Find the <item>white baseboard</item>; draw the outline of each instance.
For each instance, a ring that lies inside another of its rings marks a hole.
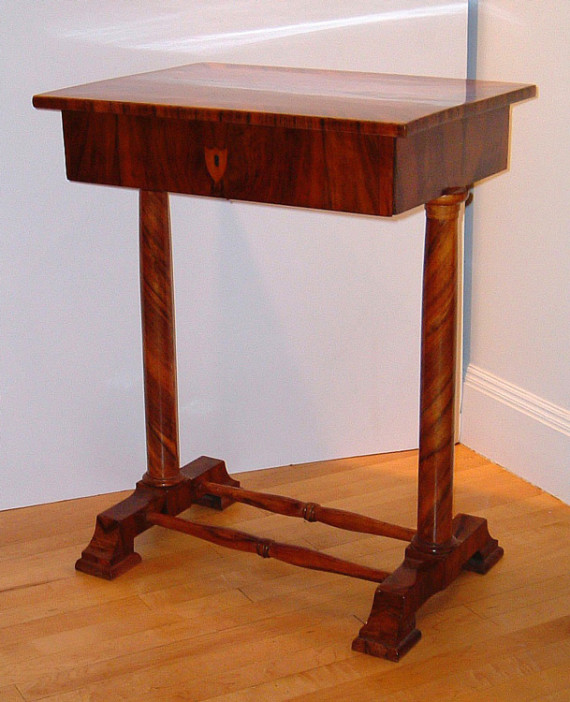
[[[570,411],[547,401],[470,363],[464,380],[460,438],[461,442],[530,482],[570,504]]]

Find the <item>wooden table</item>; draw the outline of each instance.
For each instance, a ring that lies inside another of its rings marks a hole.
[[[34,96],[35,107],[62,110],[67,174],[70,180],[140,189],[140,253],[147,453],[147,471],[131,496],[98,516],[94,536],[75,566],[78,570],[111,580],[141,561],[134,549],[134,537],[156,524],[217,543],[301,566],[367,579],[378,583],[369,619],[353,642],[353,649],[397,661],[421,636],[415,625],[415,612],[430,596],[452,582],[463,568],[485,574],[504,553],[489,533],[485,519],[452,512],[458,218],[470,184],[507,168],[510,104],[535,96],[535,86],[406,76],[215,64],[197,64],[99,82]],[[310,503],[242,489],[228,474],[223,460],[202,457],[181,468],[179,463],[172,271],[168,192],[385,216],[390,216],[425,203],[427,217],[423,289],[417,530]],[[195,502],[221,509],[236,501],[349,530],[391,537],[408,542],[402,565],[392,573],[358,565],[311,550],[176,517]]]

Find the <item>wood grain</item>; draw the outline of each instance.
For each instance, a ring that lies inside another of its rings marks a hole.
[[[508,164],[509,129],[510,111],[507,106],[467,118],[463,118],[412,134],[408,138],[396,140],[395,171],[397,175],[395,179],[394,212],[401,212],[439,197],[444,189],[451,185],[455,187],[467,187],[482,179],[506,169]]]
[[[295,566],[316,570],[335,573],[380,583],[388,576],[389,572],[370,568],[330,556],[326,554],[302,547],[286,543],[277,542],[271,539],[261,538],[238,530],[202,524],[158,513],[147,513],[146,518],[150,524],[161,526],[205,540],[224,547],[249,553],[254,553],[263,558],[273,558]]]
[[[454,696],[462,702],[481,700],[566,700],[570,685],[570,623],[567,593],[567,565],[570,554],[570,508],[461,446],[456,449],[456,502],[458,510],[480,512],[501,534],[508,554],[486,578],[466,572],[459,582],[424,605],[419,616],[424,641],[397,665],[351,652],[347,642],[370,607],[371,584],[246,556],[171,532],[153,529],[139,536],[139,549],[144,558],[138,568],[111,584],[73,572],[72,556],[82,545],[96,513],[123,495],[106,495],[0,513],[0,699],[29,702],[43,698],[51,702],[163,701],[168,700],[246,702],[290,700],[342,702],[364,695],[375,699],[379,693],[414,702]],[[317,492],[340,509],[353,509],[353,501],[373,505],[371,515],[390,513],[395,493],[415,505],[417,451],[273,469],[234,476],[253,488],[293,494],[305,500]],[[194,506],[190,516],[213,523],[289,537],[292,520],[238,504],[221,513]],[[326,552],[338,557],[357,552],[369,566],[383,565],[387,552],[377,553],[378,538],[328,529],[334,535]],[[296,520],[295,539],[301,546],[318,525]],[[399,558],[400,544],[386,541]]]
[[[463,187],[507,168],[510,105],[533,96],[537,89],[530,85],[382,74],[218,64],[193,64],[170,69],[105,81],[34,96],[35,107],[62,110],[68,179],[77,181],[153,190],[382,216],[400,213],[441,196],[447,187]]]
[[[242,503],[279,514],[301,518],[309,522],[318,522],[339,528],[359,532],[385,536],[406,541],[411,541],[415,534],[415,530],[403,527],[342,510],[328,508],[313,502],[308,503],[282,496],[251,491],[224,485],[220,485],[205,481],[202,488],[209,494],[227,497],[234,501]]]
[[[33,103],[38,108],[154,117],[190,121],[201,120],[239,124],[363,133],[390,136],[403,136],[448,122],[507,106],[536,95],[536,88],[532,85],[404,75],[224,64],[190,64],[169,69],[102,81],[34,96]]]
[[[453,537],[452,516],[454,436],[456,326],[457,322],[457,259],[458,221],[462,204],[468,195],[466,191],[461,189],[426,204],[426,235],[424,261],[422,303],[422,333],[420,391],[420,454],[418,476],[418,527],[417,542],[430,549],[448,548]]]
[[[143,478],[147,484],[159,487],[166,487],[180,482],[184,479],[180,471],[178,444],[178,410],[174,307],[174,291],[168,194],[163,192],[151,192],[143,190],[140,194],[140,270],[146,433],[147,457],[147,470]]]
[[[179,470],[179,479],[170,484],[164,485],[159,474],[158,484],[154,484],[151,476],[146,476],[137,483],[135,491],[116,504],[97,515],[95,530],[91,541],[83,551],[75,566],[79,571],[105,579],[112,580],[141,562],[141,556],[134,551],[134,540],[151,526],[146,517],[149,512],[160,512],[170,515],[177,515],[187,509],[193,504],[205,504],[216,509],[221,509],[231,504],[231,500],[206,495],[196,489],[196,483],[199,477],[238,487],[238,482],[230,478],[222,461],[206,457],[201,457]]]
[[[393,206],[393,139],[354,133],[340,134],[278,127],[226,124],[216,129],[208,122],[96,113],[64,112],[63,119],[66,153],[67,175],[70,180],[177,193],[367,214],[391,215]],[[227,162],[223,173],[214,179],[208,167],[209,154],[212,148],[222,149]]]
[[[415,614],[428,598],[449,586],[464,569],[485,574],[504,554],[482,518],[452,513],[454,427],[456,280],[458,215],[470,181],[493,174],[507,165],[509,105],[535,94],[532,86],[365,74],[200,64],[112,80],[34,97],[35,106],[62,110],[68,178],[140,189],[141,287],[148,470],[132,495],[98,516],[94,535],[75,568],[110,580],[140,562],[133,541],[153,524],[197,536],[219,546],[248,551],[304,567],[379,581],[369,617],[353,643],[353,649],[397,661],[419,640]],[[408,209],[428,199],[423,294],[420,441],[417,532],[349,513],[266,494],[238,493],[221,461],[203,458],[179,469],[172,265],[168,203],[168,191],[388,216]],[[392,574],[299,546],[219,526],[202,524],[175,516],[192,505],[229,506],[237,493],[246,502],[284,514],[301,514],[347,529],[382,530],[411,541],[402,564]],[[33,694],[48,695],[41,686]]]

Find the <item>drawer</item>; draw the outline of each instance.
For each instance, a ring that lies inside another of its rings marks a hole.
[[[70,180],[143,189],[374,215],[391,215],[393,211],[394,138],[353,132],[213,122],[89,112],[63,111],[67,175]]]

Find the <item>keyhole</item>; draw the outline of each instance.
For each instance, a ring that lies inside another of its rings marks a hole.
[[[216,185],[223,179],[227,164],[227,149],[221,149],[205,147],[205,159],[207,170]]]

